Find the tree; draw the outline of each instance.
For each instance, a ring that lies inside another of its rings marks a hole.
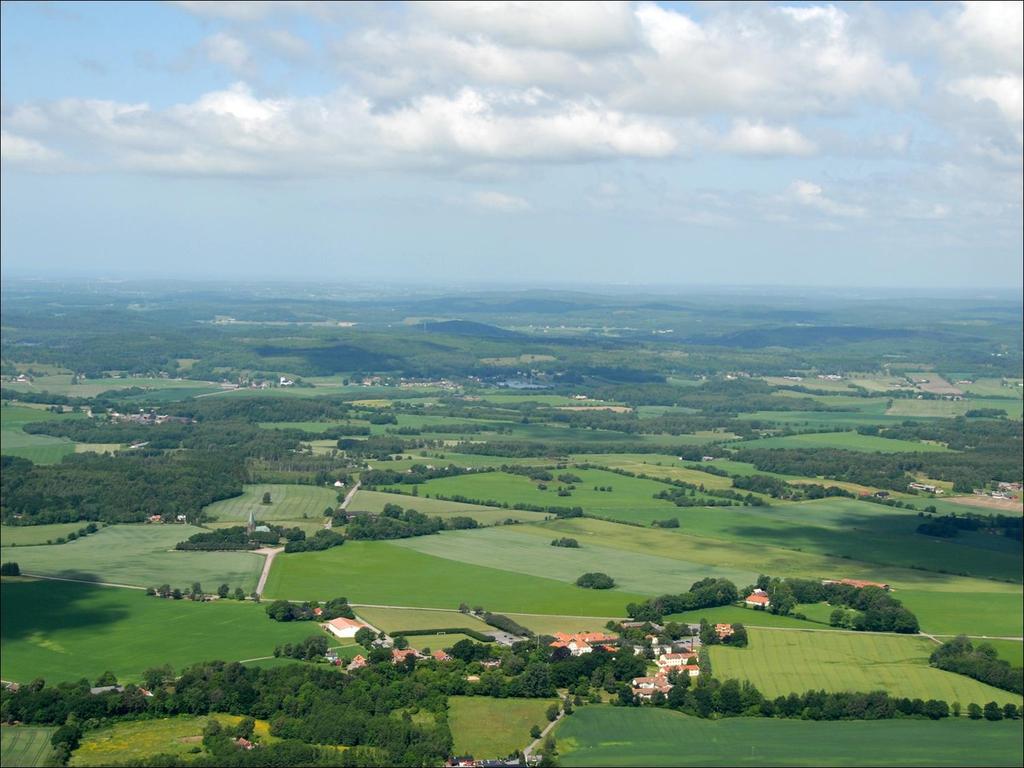
[[[1003,708],[1003,715],[1005,719],[1012,720],[1019,719],[1020,713],[1017,706],[1012,703],[1006,703]]]
[[[262,500],[262,504],[267,505],[272,503],[271,495],[269,491],[263,493]]]
[[[559,713],[559,704],[551,704],[546,710],[546,716],[548,721],[553,722],[558,719]]]
[[[589,572],[580,576],[576,581],[576,585],[583,588],[600,589],[610,589],[615,586],[615,582],[613,578],[602,572]]]
[[[831,612],[829,622],[832,627],[840,627],[845,625],[846,617],[846,611],[841,608],[836,608]]]
[[[0,576],[20,576],[20,568],[17,562],[10,561],[0,564]]]
[[[145,686],[148,690],[153,691],[161,687],[165,681],[174,679],[174,669],[169,665],[165,665],[160,667],[154,667],[146,669],[143,674],[143,679]]]
[[[228,584],[221,584],[218,588],[217,593],[219,598],[223,599],[227,598],[230,592],[230,588]]]
[[[233,730],[233,735],[237,738],[241,738],[250,739],[253,733],[255,726],[255,719],[250,716],[243,716]]]
[[[100,677],[96,679],[95,684],[96,687],[114,686],[117,685],[117,679],[113,672],[109,671],[105,671]]]
[[[970,703],[967,708],[968,717],[973,720],[981,719],[983,712],[981,706],[975,703]]]
[[[171,598],[175,600],[179,600],[183,598],[183,594],[179,588],[174,588],[171,593]]]
[[[244,590],[240,587],[236,587],[234,591],[233,596],[235,600],[241,601],[245,600],[245,595]]]
[[[409,642],[405,636],[401,635],[396,635],[393,639],[393,644],[395,649],[401,650],[406,650],[409,646]]]
[[[202,588],[199,582],[193,583],[191,592],[192,600],[201,600],[203,596]]]
[[[536,739],[540,738],[542,731],[539,725],[534,724],[530,730],[530,734],[531,738]]]
[[[376,633],[367,627],[361,627],[355,634],[354,638],[356,643],[367,649],[370,649],[376,639]]]
[[[1003,720],[1003,712],[999,705],[995,702],[991,701],[984,706],[983,714],[985,719],[991,721]]]

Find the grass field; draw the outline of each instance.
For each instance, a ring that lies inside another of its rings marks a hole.
[[[1024,626],[1024,609],[1021,592],[933,592],[916,589],[900,589],[894,594],[918,617],[922,630],[930,633],[984,635],[1020,637]]]
[[[222,583],[243,587],[247,593],[255,587],[264,561],[263,556],[247,552],[196,552],[174,551],[175,544],[202,530],[193,526],[133,524],[109,526],[92,535],[60,545],[48,545],[18,548],[17,559],[23,573],[147,587],[168,583],[173,586],[187,587],[197,580],[210,590]]]
[[[459,633],[442,633],[444,634],[424,635],[416,635],[408,637],[409,646],[418,650],[427,648],[433,651],[449,648],[461,640],[468,639],[473,640],[469,636]]]
[[[448,719],[454,742],[453,750],[456,755],[470,754],[479,759],[504,757],[516,750],[525,748],[532,740],[529,734],[532,725],[538,725],[542,728],[548,723],[544,712],[556,700],[550,699],[497,699],[478,696],[454,696],[449,698]]]
[[[0,726],[0,765],[13,768],[37,768],[45,765],[52,752],[50,739],[57,728],[26,726],[6,726]]]
[[[899,452],[938,452],[950,450],[942,444],[891,439],[869,435],[862,435],[854,431],[846,432],[825,432],[793,435],[746,441],[738,446],[767,449],[774,448],[831,448],[857,451],[890,453]]]
[[[72,384],[72,375],[68,373],[55,373],[35,378],[32,383],[5,382],[4,387],[19,392],[46,392],[74,397],[94,397],[104,392],[138,387],[147,390],[145,396],[147,400],[166,392],[183,391],[187,397],[196,392],[218,391],[218,384],[193,380],[137,377],[107,378],[87,379],[78,384]]]
[[[969,410],[989,408],[1002,409],[1006,411],[1009,418],[1020,419],[1024,408],[1020,399],[1000,398],[972,398],[958,401],[902,399],[894,400],[892,406],[886,411],[887,415],[903,418],[910,417],[939,417],[950,418],[963,415]]]
[[[75,452],[75,443],[66,438],[29,434],[23,431],[22,426],[33,422],[63,420],[74,418],[85,418],[84,414],[61,414],[53,413],[42,408],[10,405],[5,402],[0,409],[0,453],[25,458],[39,464],[50,464],[59,462],[63,457]]]
[[[428,495],[463,496],[468,498],[512,504],[523,503],[542,506],[581,507],[587,513],[621,520],[648,523],[652,520],[673,516],[678,508],[669,501],[653,498],[654,494],[670,488],[666,484],[655,481],[623,476],[602,470],[588,470],[572,469],[571,473],[581,478],[569,496],[559,496],[557,492],[562,483],[555,480],[547,482],[547,490],[541,490],[538,483],[526,477],[499,472],[492,472],[435,479],[418,486],[420,496]],[[595,490],[595,487],[612,487],[612,492]]]
[[[1019,667],[1024,666],[1024,643],[1019,641],[1005,640],[976,640],[971,641],[976,645],[988,644],[996,649],[999,658],[1006,661],[1015,667]]]
[[[464,614],[456,610],[437,610],[374,608],[360,608],[358,612],[359,617],[379,629],[389,633],[402,630],[417,630],[455,628],[467,628],[486,633],[491,627],[471,614]]]
[[[786,616],[775,615],[768,612],[737,606],[723,606],[714,608],[702,609],[664,616],[665,621],[673,621],[681,623],[699,623],[702,618],[706,618],[710,623],[740,623],[748,626],[775,627],[798,629],[832,629],[828,625]]]
[[[557,632],[563,632],[568,633],[605,630],[608,621],[619,617],[604,617],[568,615],[564,616],[511,613],[506,614],[519,624],[528,628],[537,634],[553,635]]]
[[[1020,722],[890,720],[829,722],[751,718],[735,718],[716,721],[697,719],[667,710],[596,705],[582,707],[561,722],[555,733],[562,766],[680,766],[703,765],[799,766],[960,766],[965,765],[1020,766],[1022,758]]]
[[[338,507],[336,489],[309,485],[285,484],[245,485],[241,496],[216,502],[204,508],[204,512],[221,522],[232,521],[245,522],[251,510],[258,522],[306,519],[323,520],[325,509]],[[263,494],[271,493],[271,505],[262,504]]]
[[[639,595],[616,591],[585,590],[559,581],[469,564],[455,564],[450,560],[423,554],[393,543],[350,541],[343,546],[321,552],[279,555],[275,560],[265,590],[265,598],[326,599],[342,594],[354,603],[390,606],[456,608],[463,601],[473,606],[479,605],[496,612],[516,611],[557,614],[624,615],[625,604],[639,599]]]
[[[6,547],[17,546],[43,545],[49,540],[53,541],[61,537],[66,537],[69,533],[76,532],[88,524],[84,522],[77,522],[73,523],[61,523],[27,526],[0,526],[0,546]]]
[[[276,644],[300,641],[321,631],[313,622],[283,623],[271,621],[259,605],[229,600],[206,603],[164,600],[147,596],[140,591],[62,582],[25,579],[5,579],[0,585],[2,593],[2,654],[0,658],[0,675],[3,679],[24,682],[40,676],[51,682],[84,678],[94,679],[107,670],[113,671],[121,681],[139,681],[145,668],[170,663],[177,669],[201,660],[240,660],[271,655]]]
[[[179,716],[152,720],[120,722],[112,726],[86,732],[82,739],[80,747],[73,753],[69,766],[106,766],[111,764],[140,761],[158,754],[170,754],[185,758],[194,747],[202,747],[202,732],[210,717]],[[268,743],[278,740],[269,734],[269,724],[263,720],[257,720],[254,732],[257,741]],[[212,717],[226,726],[235,726],[242,717],[218,713]]]
[[[419,497],[390,493],[359,490],[349,505],[349,510],[379,513],[387,503],[397,504],[406,508],[412,508],[424,514],[445,518],[455,516],[468,516],[476,520],[482,525],[494,525],[509,519],[527,522],[544,520],[548,516],[543,513],[505,509]]]
[[[961,702],[965,706],[972,702],[983,704],[989,701],[1021,703],[1020,696],[983,684],[967,677],[929,667],[928,658],[937,645],[926,638],[844,632],[820,632],[750,629],[750,646],[742,650],[715,645],[710,650],[713,673],[719,679],[734,678],[749,680],[769,697],[815,689],[831,691],[862,691],[885,690],[894,695]]]
[[[757,575],[754,569],[737,569],[656,554],[630,551],[603,544],[617,534],[630,535],[634,529],[608,523],[601,529],[608,538],[593,537],[580,543],[580,548],[551,547],[550,542],[556,534],[535,526],[504,526],[479,530],[448,531],[436,536],[417,537],[395,541],[396,545],[437,557],[557,580],[571,584],[583,573],[593,571],[606,572],[616,580],[616,590],[652,595],[685,591],[694,582],[707,576],[724,577],[742,584],[753,582]]]

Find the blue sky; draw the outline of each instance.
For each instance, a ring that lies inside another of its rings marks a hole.
[[[354,281],[827,286],[1021,287],[1022,281],[1022,4],[864,4],[511,3],[385,4],[182,2],[178,3],[4,3],[2,7],[2,267],[5,275],[82,275]]]

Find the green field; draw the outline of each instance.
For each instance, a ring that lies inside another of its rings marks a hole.
[[[180,379],[137,377],[103,378],[87,379],[77,384],[72,384],[72,375],[68,373],[55,373],[35,378],[32,383],[5,382],[4,387],[17,392],[45,392],[73,397],[91,398],[105,392],[134,388],[146,389],[145,400],[159,399],[160,394],[182,392],[185,398],[197,393],[215,391],[219,389],[217,383]]]
[[[1020,399],[984,398],[972,398],[958,401],[940,400],[897,399],[893,401],[892,407],[887,410],[888,415],[901,418],[914,417],[939,417],[950,418],[963,415],[969,410],[991,408],[1002,409],[1006,411],[1009,418],[1020,419],[1024,408]]]
[[[415,635],[408,637],[409,646],[418,650],[426,648],[434,651],[452,647],[456,643],[462,640],[473,640],[468,635],[457,633],[441,633],[443,634],[425,635]]]
[[[220,522],[232,521],[245,522],[251,511],[259,522],[297,520],[304,519],[323,520],[325,509],[338,507],[337,493],[335,489],[309,485],[282,484],[245,485],[241,496],[216,502],[204,508],[205,513]],[[263,494],[271,493],[271,505],[262,504]]]
[[[993,590],[989,592],[932,592],[921,589],[900,589],[895,592],[895,596],[917,615],[923,631],[931,633],[983,635],[1021,637],[1024,621],[1024,608],[1021,591],[996,592],[995,588],[1001,585],[992,584]]]
[[[390,503],[414,509],[424,514],[445,518],[455,516],[468,516],[476,520],[482,525],[494,525],[509,519],[527,522],[544,520],[548,516],[543,513],[505,509],[419,497],[400,494],[359,490],[348,507],[351,511],[381,512],[385,504]]]
[[[56,728],[28,726],[5,726],[0,726],[0,766],[15,768],[38,768],[47,764],[48,759],[53,752],[50,740]]]
[[[389,606],[456,608],[463,601],[472,606],[479,605],[496,612],[514,611],[559,614],[624,615],[625,604],[639,599],[639,595],[616,591],[585,590],[559,581],[469,564],[455,564],[450,560],[423,554],[393,543],[350,541],[343,546],[321,552],[282,554],[276,558],[265,588],[265,597],[292,599],[327,599],[342,594],[354,603]]]
[[[389,633],[404,630],[417,630],[455,628],[469,628],[484,633],[493,628],[471,614],[464,614],[456,610],[439,610],[376,608],[360,607],[357,616],[375,627]]]
[[[787,616],[774,615],[767,611],[755,610],[750,608],[735,606],[723,606],[668,615],[664,617],[664,621],[673,621],[681,623],[699,623],[701,619],[706,619],[712,623],[739,623],[754,627],[777,627],[797,629],[832,629],[829,625]],[[804,606],[800,606],[797,610],[802,610]]]
[[[708,576],[728,578],[741,584],[750,583],[758,576],[754,569],[737,569],[658,554],[648,554],[616,548],[613,539],[616,534],[629,536],[634,529],[605,522],[605,538],[591,537],[578,548],[551,547],[550,541],[557,536],[545,527],[527,526],[509,526],[472,530],[449,531],[436,535],[397,540],[396,545],[441,558],[572,583],[584,572],[603,571],[616,579],[616,589],[639,594],[653,595],[685,591],[693,582]]]
[[[221,582],[243,587],[248,592],[254,588],[263,565],[263,556],[247,552],[216,552],[174,551],[175,544],[202,530],[192,526],[164,524],[124,524],[109,526],[92,535],[65,544],[27,547],[18,550],[17,560],[23,573],[146,587],[168,583],[173,586],[187,587],[197,580],[208,588],[216,588]]]
[[[51,682],[96,678],[105,670],[113,671],[121,681],[139,681],[145,668],[170,663],[177,669],[202,660],[241,660],[271,655],[276,644],[299,641],[322,631],[312,622],[278,623],[269,619],[260,605],[230,600],[203,603],[159,599],[135,590],[21,578],[4,580],[0,585],[2,592],[2,654],[0,658],[0,675],[3,679],[24,682],[40,676]]]
[[[750,629],[750,647],[739,649],[714,645],[710,650],[713,673],[719,679],[736,678],[750,681],[769,698],[814,689],[833,691],[863,691],[884,690],[895,696],[932,698],[953,702],[985,704],[989,701],[1022,703],[1020,696],[983,684],[967,677],[929,667],[928,658],[937,645],[926,638],[847,632],[823,632],[786,630]]]
[[[537,634],[553,635],[557,632],[569,633],[606,630],[606,623],[611,619],[621,620],[622,617],[579,616],[573,615],[567,615],[563,616],[527,614],[509,612],[507,615],[519,624],[531,630]]]
[[[961,766],[965,765],[1020,766],[1022,759],[1020,722],[894,720],[825,722],[752,718],[735,718],[716,721],[699,719],[662,709],[598,706],[584,706],[562,721],[555,732],[560,764],[567,766],[692,766],[705,765],[798,766]]]
[[[666,490],[670,486],[656,481],[623,476],[603,470],[583,470],[574,468],[568,471],[581,478],[569,496],[559,496],[557,490],[563,484],[556,480],[547,481],[547,490],[541,490],[538,483],[524,476],[497,472],[490,472],[434,479],[418,486],[420,496],[428,495],[459,496],[485,501],[493,501],[511,504],[522,503],[541,506],[582,507],[585,513],[621,520],[648,523],[652,520],[673,516],[678,508],[669,501],[653,498],[654,494]],[[595,486],[612,488],[612,492],[595,490]]]
[[[201,736],[209,717],[179,716],[153,720],[131,721],[121,722],[111,726],[89,731],[83,736],[80,747],[73,753],[69,766],[106,766],[114,763],[135,762],[160,754],[169,754],[184,758],[194,746],[202,747]],[[265,721],[257,720],[254,735],[258,741],[268,743],[278,740],[269,734],[269,724]],[[227,726],[233,726],[240,720],[239,716],[216,714],[214,718]]]
[[[529,732],[532,726],[536,724],[543,728],[547,723],[545,712],[555,699],[497,699],[480,696],[453,696],[448,699],[448,719],[454,742],[453,750],[456,755],[470,754],[479,759],[504,757],[516,750],[521,750],[532,742]]]
[[[53,413],[42,408],[9,405],[5,402],[0,409],[0,453],[25,458],[39,464],[50,464],[59,462],[63,457],[75,452],[75,443],[66,438],[24,433],[22,426],[34,422],[64,420],[72,418],[85,418],[84,414],[61,414]]]
[[[0,526],[0,546],[6,547],[17,546],[43,545],[49,540],[53,541],[61,537],[66,537],[69,533],[76,532],[85,526],[86,522],[77,522],[73,523],[61,523],[27,526]]]
[[[890,453],[899,452],[925,452],[948,451],[947,447],[941,444],[891,439],[869,435],[862,435],[854,431],[801,434],[747,441],[736,445],[761,449],[784,448],[830,448],[861,451]]]
[[[1013,640],[984,640],[976,639],[971,642],[976,645],[987,644],[996,649],[999,658],[1006,661],[1015,667],[1019,667],[1024,666],[1024,643]]]

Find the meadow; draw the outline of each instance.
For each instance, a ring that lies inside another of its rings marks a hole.
[[[322,631],[312,622],[281,623],[270,620],[259,604],[229,600],[201,603],[147,597],[142,591],[73,583],[6,577],[0,584],[3,629],[0,674],[3,679],[24,682],[43,676],[49,683],[86,678],[93,680],[105,671],[113,671],[121,682],[139,682],[145,669],[169,663],[178,669],[194,662],[217,659],[235,661],[272,655],[276,644],[299,641]]]
[[[737,606],[723,606],[684,612],[665,616],[663,620],[681,623],[699,623],[703,618],[712,623],[737,623],[752,627],[829,630],[833,629],[827,624],[788,616],[776,615],[766,611]],[[803,611],[803,606],[799,606],[796,611]]]
[[[892,406],[885,412],[889,416],[904,418],[917,417],[950,418],[963,415],[969,410],[995,408],[1005,410],[1009,418],[1020,419],[1024,410],[1024,406],[1019,398],[971,398],[957,401],[947,400],[932,400],[898,399],[893,401]]]
[[[926,699],[933,698],[966,705],[973,702],[982,705],[990,701],[1021,703],[1021,696],[983,684],[968,677],[928,667],[928,657],[937,645],[927,638],[850,632],[821,632],[778,629],[750,629],[750,646],[740,649],[712,645],[710,652],[713,674],[720,679],[735,678],[752,682],[765,695],[771,697],[814,689],[830,691],[863,691],[884,690],[893,695]]]
[[[46,545],[18,548],[16,560],[22,571],[30,574],[145,587],[165,583],[185,588],[198,581],[211,591],[222,583],[243,587],[247,593],[254,588],[263,565],[263,556],[248,552],[202,552],[173,550],[175,544],[202,530],[194,526],[167,524],[120,524],[106,527],[94,534],[61,545]]]
[[[204,727],[211,717],[228,727],[236,725],[241,718],[233,715],[218,714],[207,717],[181,716],[151,720],[121,722],[111,726],[87,731],[68,764],[72,766],[106,766],[115,763],[133,762],[146,759],[158,754],[170,754],[186,759],[194,748],[199,748],[198,756],[207,755],[202,749],[202,736]],[[254,733],[259,742],[270,743],[279,740],[269,734],[269,724],[264,720],[257,720]]]
[[[349,541],[344,546],[320,552],[279,555],[275,560],[264,591],[264,597],[296,600],[327,599],[344,594],[352,603],[386,606],[457,608],[461,602],[499,612],[507,611],[608,616],[623,616],[626,603],[642,599],[639,595],[613,590],[585,590],[557,580],[464,563],[424,554],[390,542]]]
[[[49,741],[57,728],[19,725],[15,726],[2,725],[0,729],[0,765],[21,768],[37,768],[47,765],[53,750]]]
[[[935,443],[901,440],[861,434],[854,431],[820,432],[759,439],[751,441],[744,441],[741,446],[761,449],[784,448],[829,448],[858,451],[890,453],[903,452],[940,452],[949,450],[946,446]]]
[[[0,546],[7,547],[42,545],[77,531],[84,527],[88,523],[82,522],[61,523],[27,526],[0,526]]]
[[[537,725],[543,728],[547,723],[545,712],[555,699],[496,699],[479,696],[453,696],[448,699],[448,720],[454,743],[453,750],[456,755],[473,755],[476,759],[500,758],[526,747],[532,740],[529,734],[532,726]]]
[[[245,522],[252,511],[258,522],[271,521],[275,522],[304,519],[322,520],[325,509],[338,507],[337,491],[333,488],[309,485],[287,484],[257,484],[245,485],[241,496],[216,502],[204,508],[205,513],[220,522],[232,521]],[[262,504],[263,493],[271,493],[271,504]]]
[[[1014,722],[897,720],[821,722],[751,718],[734,718],[715,721],[699,719],[663,709],[597,706],[583,706],[560,723],[555,732],[560,764],[567,766],[645,766],[738,765],[765,766],[958,766],[967,765],[1014,766],[1020,764],[1020,724]]]
[[[424,514],[446,518],[456,516],[464,516],[473,518],[482,525],[495,525],[509,519],[525,522],[543,521],[548,515],[543,513],[506,509],[427,498],[422,496],[414,497],[403,494],[359,490],[353,498],[349,506],[349,510],[380,513],[386,503],[397,504],[405,508],[412,508]]]
[[[467,628],[486,633],[491,627],[471,614],[465,614],[453,609],[449,610],[437,610],[360,607],[357,616],[379,629],[389,633],[404,631],[455,628]]]

